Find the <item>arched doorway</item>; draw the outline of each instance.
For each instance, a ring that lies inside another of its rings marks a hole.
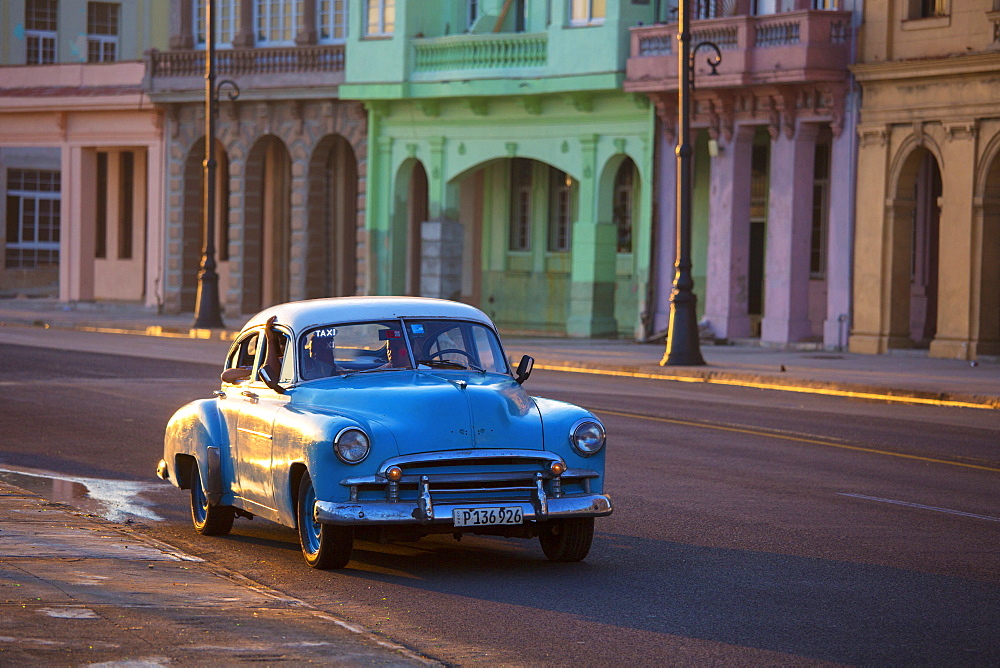
[[[204,173],[205,143],[202,137],[192,147],[184,163],[183,218],[182,222],[180,307],[181,311],[195,311],[198,279],[205,239],[205,204]],[[228,283],[229,237],[229,159],[223,145],[216,141],[216,180],[215,245],[220,294]]]
[[[939,202],[942,192],[942,182],[940,170],[935,156],[925,148],[916,148],[906,158],[899,173],[892,213],[892,252],[889,348],[927,347],[936,335],[938,306],[938,270],[940,213]]]
[[[348,296],[356,294],[356,270],[358,180],[357,160],[352,147],[342,136],[331,136],[321,141],[310,163],[308,186],[308,240],[306,252],[306,283],[304,291],[305,299],[332,296]]]
[[[976,351],[977,355],[1000,355],[1000,153],[993,160],[986,174],[982,199],[982,246],[980,259],[981,267],[978,312],[979,322]]]
[[[406,212],[407,218],[407,294],[419,296],[421,292],[420,282],[422,259],[422,223],[429,219],[428,184],[427,174],[421,162],[415,162],[409,181]]]
[[[249,153],[246,166],[244,206],[244,240],[242,312],[247,313],[255,312],[264,307],[289,300],[290,210],[291,159],[285,145],[276,137],[268,135],[258,140]]]
[[[429,198],[427,173],[422,163],[415,159],[409,159],[403,163],[397,173],[394,186],[393,226],[391,231],[393,268],[391,284],[394,292],[414,296],[421,295],[421,260],[422,256],[421,233],[422,223],[429,219]]]

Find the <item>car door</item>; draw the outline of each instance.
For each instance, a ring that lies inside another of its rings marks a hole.
[[[236,433],[236,471],[240,493],[248,505],[274,509],[273,466],[273,427],[275,416],[288,401],[288,397],[268,387],[260,377],[260,369],[267,354],[265,337],[261,336],[252,378],[241,386],[240,396],[241,400]]]
[[[259,344],[264,339],[260,330],[243,334],[231,348],[222,377],[221,392],[217,394],[219,411],[226,426],[228,446],[224,452],[229,454],[223,456],[223,472],[225,480],[236,496],[243,496],[239,478],[237,474],[239,454],[237,444],[239,418],[248,399],[242,392],[249,390],[250,380],[257,356]]]

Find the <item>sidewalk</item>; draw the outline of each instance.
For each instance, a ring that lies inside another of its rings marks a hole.
[[[375,665],[398,666],[438,665],[405,649],[233,573],[225,571],[129,529],[49,501],[0,480],[0,665],[75,665],[109,663],[116,665],[229,665],[249,662],[339,665]]]
[[[890,355],[864,355],[822,350],[780,350],[751,345],[719,346],[703,343],[700,350],[707,366],[687,367],[661,367],[659,363],[664,353],[664,344],[639,344],[632,341],[505,337],[505,347],[515,360],[528,353],[536,359],[536,368],[671,380],[748,386],[767,389],[847,396],[886,401],[994,409],[1000,409],[1000,360],[993,358],[975,362],[927,358],[926,351],[899,351]],[[163,315],[140,307],[96,304],[65,304],[51,300],[11,299],[0,301],[0,326],[40,326],[185,338],[230,338],[243,324],[242,319],[226,319],[227,330],[192,330],[193,315]]]

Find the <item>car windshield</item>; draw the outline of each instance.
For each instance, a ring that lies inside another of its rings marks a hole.
[[[508,368],[495,333],[489,328],[479,323],[439,319],[405,319],[405,330],[418,367],[468,369],[491,373],[508,373]]]
[[[483,324],[464,321],[428,319],[406,319],[345,324],[331,324],[309,329],[300,339],[300,375],[305,380],[363,372],[411,369],[448,369],[507,374],[508,368],[495,333]]]

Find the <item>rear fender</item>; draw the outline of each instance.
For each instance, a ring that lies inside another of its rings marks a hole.
[[[197,461],[201,477],[204,482],[211,504],[232,502],[231,484],[233,479],[232,464],[229,451],[229,437],[225,422],[218,413],[216,400],[206,399],[189,403],[175,413],[167,425],[164,441],[164,459],[169,465],[168,480],[177,487],[187,489],[191,487],[190,464],[192,458]]]

